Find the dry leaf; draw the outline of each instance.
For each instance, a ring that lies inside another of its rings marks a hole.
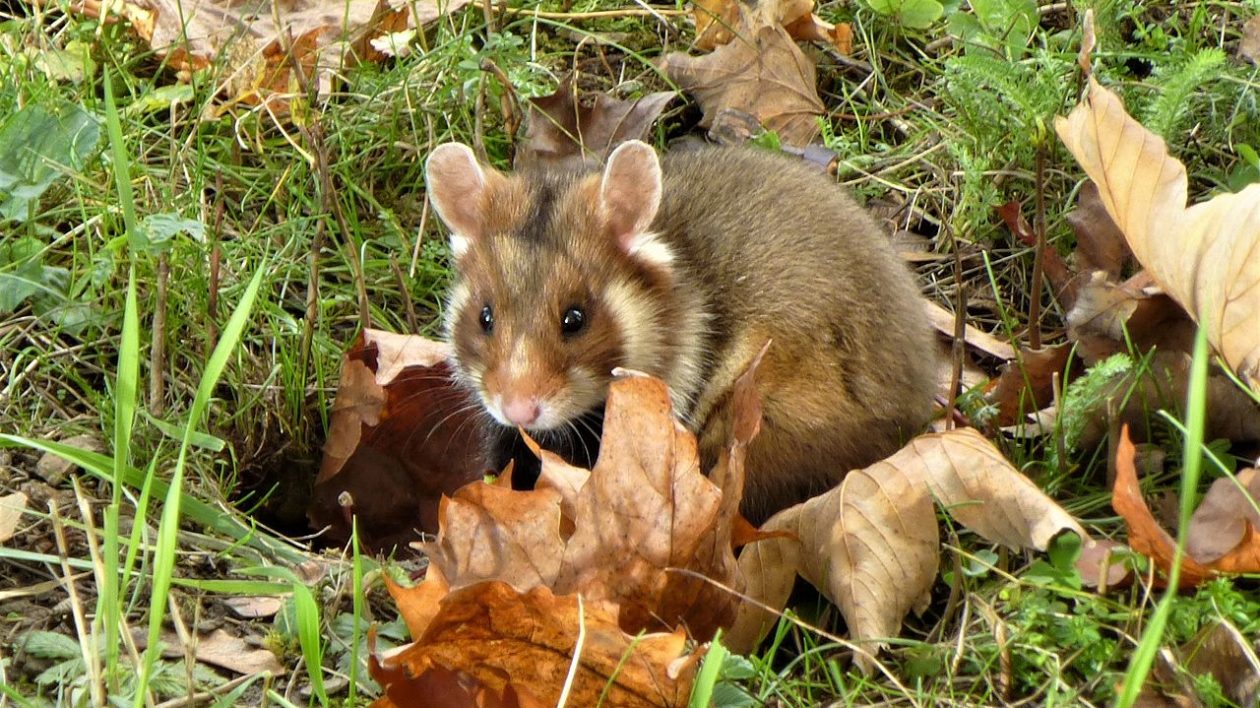
[[[289,96],[305,92],[293,72],[292,63],[300,64],[306,77],[314,77],[326,96],[333,74],[358,60],[382,58],[370,43],[373,38],[420,27],[467,4],[468,0],[425,0],[403,3],[386,0],[348,0],[331,5],[310,0],[242,4],[228,0],[124,0],[120,6],[97,0],[86,0],[71,6],[92,18],[124,16],[141,38],[185,76],[194,70],[218,65],[231,102],[271,102],[274,109],[284,110]]]
[[[889,458],[859,471],[851,472],[838,488],[775,515],[762,528],[790,531],[799,539],[799,573],[840,607],[854,641],[875,643],[896,634],[908,610],[924,607],[939,564],[939,543],[933,499],[939,499],[955,520],[987,539],[1013,547],[1044,550],[1054,536],[1068,530],[1088,539],[1083,527],[1010,464],[993,445],[974,429],[959,429],[947,433],[923,435]],[[797,563],[786,540],[770,540],[749,547],[739,560],[749,588],[767,588],[774,593],[753,598],[776,600],[781,593],[782,574]],[[730,632],[742,642],[732,648],[752,647],[768,627],[765,614],[741,610],[740,621]],[[780,555],[767,563],[760,554],[771,548]],[[868,658],[858,657],[859,666],[870,667]],[[772,574],[770,578],[755,577],[763,570]]]
[[[1100,593],[1129,582],[1132,578],[1133,572],[1130,564],[1114,558],[1114,552],[1124,548],[1123,544],[1107,539],[1100,539],[1083,545],[1075,567],[1080,574],[1084,586],[1098,589]]]
[[[1113,490],[1112,505],[1116,512],[1123,517],[1129,530],[1129,545],[1136,551],[1149,557],[1165,577],[1172,564],[1175,551],[1175,541],[1155,520],[1142,497],[1136,475],[1135,448],[1129,436],[1128,426],[1123,427],[1117,450],[1115,486]],[[1182,559],[1180,581],[1181,587],[1193,587],[1210,578],[1215,573],[1189,556]]]
[[[619,629],[616,606],[606,602],[587,600],[580,607],[578,595],[556,596],[543,586],[522,594],[503,582],[483,582],[452,592],[441,602],[441,609],[414,644],[387,658],[371,660],[372,675],[397,705],[420,705],[406,700],[411,682],[422,681],[430,670],[464,673],[498,697],[510,688],[519,693],[523,689],[546,705],[557,705],[575,653],[578,667],[568,697],[568,705],[681,706],[687,702],[696,662],[674,663],[682,656],[686,641],[683,631],[632,636]]]
[[[236,673],[247,675],[262,673],[269,673],[273,676],[280,676],[285,673],[285,669],[270,650],[252,647],[241,638],[230,635],[221,628],[206,636],[201,637],[196,641],[195,654],[197,661],[227,669]]]
[[[1201,630],[1180,649],[1187,671],[1194,675],[1211,674],[1221,686],[1226,697],[1239,706],[1254,706],[1260,703],[1260,660],[1254,638],[1247,638],[1227,619],[1219,619]]]
[[[244,596],[240,597],[229,597],[224,600],[224,604],[238,617],[248,619],[255,619],[271,617],[278,613],[283,608],[283,601],[278,597],[257,596],[253,597]]]
[[[574,92],[575,78],[571,76],[561,80],[558,90],[552,95],[530,99],[529,121],[525,140],[520,147],[515,164],[517,168],[527,165],[576,160],[601,164],[614,147],[625,141],[646,139],[652,126],[675,94],[671,91],[652,93],[631,101],[619,100],[602,93],[593,93],[579,98]]]
[[[785,145],[804,146],[818,134],[817,118],[824,114],[825,109],[817,94],[814,63],[804,54],[781,26],[773,25],[750,30],[708,55],[694,58],[682,53],[670,53],[659,65],[679,87],[695,96],[704,114],[700,125],[707,128],[722,109],[733,108],[754,115],[766,129],[775,131]]]
[[[0,543],[5,543],[13,537],[21,518],[27,507],[28,501],[27,495],[21,492],[16,492],[0,497]]]
[[[1118,353],[1143,352],[1153,348],[1171,352],[1190,352],[1193,345],[1195,326],[1178,304],[1162,293],[1144,271],[1122,283],[1111,283],[1103,271],[1096,271],[1079,289],[1074,305],[1066,316],[1069,338],[1077,342],[1079,356],[1089,365]]]
[[[1133,255],[1121,231],[1107,212],[1095,182],[1087,181],[1079,192],[1077,208],[1065,216],[1075,234],[1077,243],[1075,254],[1076,270],[1084,274],[1099,270],[1105,271],[1109,279],[1119,280],[1125,267],[1132,261]]]
[[[1169,155],[1164,141],[1128,116],[1118,98],[1091,78],[1087,98],[1065,119],[1056,117],[1056,131],[1099,189],[1102,204],[1123,233],[1137,259],[1168,294],[1186,309],[1204,327],[1213,346],[1254,390],[1260,391],[1260,260],[1254,255],[1260,251],[1260,185],[1252,185],[1235,194],[1222,194],[1186,209],[1188,182],[1184,166]]]
[[[741,8],[739,0],[693,0],[693,12],[696,29],[696,37],[692,45],[697,49],[703,51],[710,51],[731,41],[738,26],[741,15]]]
[[[964,324],[964,340],[970,346],[988,355],[1004,361],[1014,358],[1015,352],[1011,345],[969,324]],[[939,332],[952,339],[955,329],[955,315],[934,302],[924,299],[924,306],[933,327]]]
[[[1238,473],[1234,479],[1224,478],[1215,480],[1191,518],[1187,536],[1187,552],[1201,562],[1208,564],[1219,563],[1227,556],[1242,549],[1246,555],[1238,554],[1234,561],[1242,566],[1241,572],[1260,572],[1260,512],[1256,509],[1260,501],[1260,473],[1255,469],[1247,469]]]
[[[350,513],[358,514],[360,541],[370,548],[385,550],[418,538],[417,531],[436,532],[439,498],[482,476],[482,423],[463,388],[452,382],[447,345],[415,336],[399,335],[368,329],[346,355],[331,416],[329,433],[308,516],[315,527],[330,526],[328,537],[341,542],[348,538]]]
[[[739,589],[732,544],[742,486],[744,446],[755,426],[744,422],[714,475],[731,489],[719,488],[701,473],[695,439],[674,420],[665,384],[656,379],[634,376],[619,378],[610,387],[599,460],[589,473],[573,468],[551,453],[544,453],[539,488],[526,492],[476,481],[455,493],[440,509],[438,540],[425,546],[432,566],[452,591],[488,579],[503,580],[522,592],[541,584],[561,596],[581,592],[586,599],[611,601],[620,607],[620,620],[627,631],[686,625],[694,637],[710,637],[717,628],[730,625],[737,600],[703,578]],[[759,416],[750,379],[741,379],[736,397],[742,416]],[[672,571],[681,567],[703,577]]]
[[[1242,34],[1237,50],[1238,55],[1254,64],[1260,64],[1260,14],[1251,18],[1243,25]]]
[[[1068,364],[1073,348],[1071,344],[1066,343],[1039,349],[1020,348],[1020,355],[1004,364],[1000,374],[985,392],[985,399],[999,409],[995,425],[1002,426],[1013,425],[1028,413],[1041,410],[1052,404],[1055,397],[1054,383],[1057,374],[1061,385],[1072,377],[1068,369]],[[1075,370],[1080,368],[1077,360]]]

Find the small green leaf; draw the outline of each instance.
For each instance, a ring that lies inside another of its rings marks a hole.
[[[175,236],[181,233],[186,234],[198,242],[205,242],[205,227],[201,222],[193,219],[185,219],[174,213],[160,213],[147,216],[131,236],[131,246],[135,251],[156,254],[168,251]]]
[[[902,27],[912,29],[923,29],[928,27],[944,14],[944,6],[936,0],[868,0],[868,4],[872,10],[883,16],[892,18]]]
[[[145,93],[129,105],[122,111],[123,115],[129,118],[141,117],[173,108],[178,105],[190,102],[194,96],[194,90],[192,85],[180,83],[161,87]]]
[[[32,103],[10,116],[0,128],[0,220],[25,221],[29,214],[30,203],[37,199],[62,175],[69,171],[81,170],[95,150],[100,137],[100,121],[79,106],[64,106],[54,111]]]

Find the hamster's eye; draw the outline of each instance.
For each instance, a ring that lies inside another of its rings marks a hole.
[[[489,305],[485,305],[480,312],[479,319],[480,325],[483,331],[488,334],[493,330],[494,320],[493,311]]]
[[[567,335],[575,334],[579,332],[585,327],[586,321],[586,316],[584,311],[581,307],[575,306],[571,306],[564,311],[561,320],[561,328],[563,333]]]

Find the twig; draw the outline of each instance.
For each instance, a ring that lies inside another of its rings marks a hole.
[[[492,7],[492,0],[483,0],[482,6],[487,36],[497,33],[497,25]]]
[[[408,331],[412,333],[419,333],[418,321],[415,309],[407,287],[407,281],[395,254],[391,253],[389,257],[391,268],[398,282],[405,309],[406,317],[408,325]]]
[[[1045,145],[1039,145],[1036,152],[1035,175],[1036,209],[1033,227],[1036,239],[1031,289],[1031,300],[1029,308],[1029,343],[1031,348],[1038,350],[1041,346],[1041,332],[1040,328],[1041,304],[1044,274],[1043,253],[1046,246],[1045,225],[1045,201],[1044,197],[1045,177]]]
[[[163,253],[158,256],[155,310],[153,320],[152,343],[150,351],[149,411],[155,415],[160,415],[164,408],[165,333],[167,320],[167,308],[169,273],[168,254]]]
[[[953,429],[955,417],[957,413],[957,400],[963,368],[963,358],[965,354],[965,332],[966,292],[962,258],[958,242],[957,243],[952,227],[947,229],[954,254],[954,265],[955,291],[956,295],[954,329],[951,350],[951,373],[948,404],[947,429]]]
[[[672,8],[667,9],[650,7],[644,8],[628,8],[620,10],[607,10],[583,12],[548,12],[536,11],[526,8],[509,8],[504,9],[505,14],[514,15],[525,15],[542,19],[559,20],[574,20],[631,17],[660,17],[683,16],[690,15],[691,11]]]
[[[209,277],[207,307],[208,323],[207,327],[208,337],[206,352],[207,357],[218,338],[218,329],[217,316],[220,282],[221,256],[221,243],[218,236],[221,231],[225,212],[225,201],[223,197],[223,180],[221,171],[217,171],[215,178],[215,201],[214,222],[211,232],[211,246],[209,262]]]
[[[61,567],[63,584],[69,596],[71,613],[83,655],[84,666],[87,672],[92,706],[105,706],[104,691],[98,653],[83,611],[83,607],[69,563],[69,552],[64,525],[59,513],[55,499],[50,499],[47,504],[52,518],[54,534]],[[142,686],[136,690],[145,690]]]

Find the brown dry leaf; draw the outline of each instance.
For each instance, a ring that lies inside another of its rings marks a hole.
[[[1124,234],[1133,253],[1160,286],[1204,327],[1213,346],[1254,390],[1260,390],[1260,278],[1260,187],[1254,184],[1235,194],[1222,194],[1187,209],[1188,181],[1184,166],[1169,155],[1164,141],[1130,118],[1118,97],[1091,79],[1087,97],[1067,118],[1056,118],[1056,131],[1098,188],[1105,208]]]
[[[307,77],[315,76],[325,96],[334,72],[361,60],[378,60],[384,55],[373,48],[371,39],[415,29],[463,7],[469,0],[422,0],[404,3],[393,0],[350,0],[331,4],[308,0],[292,0],[288,2],[239,3],[228,0],[125,0],[119,6],[98,0],[87,0],[70,6],[91,17],[113,19],[120,14],[156,52],[184,74],[216,64],[222,68],[222,83],[231,102],[268,103],[283,111],[289,97],[304,92],[292,70],[291,54]]]
[[[1135,449],[1128,432],[1128,426],[1123,427],[1117,450],[1115,486],[1113,490],[1112,505],[1116,512],[1123,517],[1129,530],[1129,545],[1136,551],[1150,557],[1164,578],[1172,565],[1175,551],[1175,541],[1155,520],[1142,497],[1136,476]],[[1182,561],[1180,583],[1182,587],[1194,587],[1213,576],[1213,571],[1190,557],[1184,557]]]
[[[544,453],[539,488],[526,492],[474,482],[456,493],[440,507],[438,540],[425,546],[432,566],[452,591],[488,579],[503,580],[522,592],[540,584],[561,595],[581,592],[586,599],[611,601],[620,607],[620,620],[627,631],[686,625],[694,637],[710,637],[717,628],[729,625],[735,613],[735,598],[703,578],[739,589],[732,544],[742,486],[744,447],[756,426],[743,422],[714,476],[730,488],[720,488],[701,473],[695,439],[675,421],[664,383],[641,375],[616,379],[610,388],[599,460],[589,473],[573,468],[549,453]],[[760,416],[750,378],[744,378],[735,396],[741,416]],[[704,577],[671,571],[680,567]]]
[[[1127,584],[1132,578],[1133,572],[1130,564],[1114,558],[1114,552],[1124,548],[1123,544],[1107,539],[1101,539],[1083,545],[1080,556],[1074,566],[1080,574],[1082,582],[1086,587],[1097,588],[1100,593],[1104,593],[1107,589]]]
[[[1202,629],[1179,650],[1187,671],[1193,675],[1211,674],[1221,686],[1226,697],[1238,706],[1254,706],[1260,704],[1260,660],[1254,638],[1248,639],[1227,619],[1219,619]]]
[[[1192,349],[1195,326],[1175,300],[1162,293],[1145,271],[1122,283],[1111,282],[1103,271],[1096,271],[1079,289],[1074,305],[1066,316],[1069,338],[1077,342],[1079,355],[1086,363],[1091,365],[1114,354],[1148,350],[1157,347],[1162,351],[1188,352]]]
[[[1237,55],[1255,64],[1260,64],[1260,14],[1251,18],[1243,25],[1241,38],[1237,50]]]
[[[875,643],[895,635],[908,611],[924,606],[939,564],[939,539],[932,499],[938,499],[957,521],[987,539],[1012,547],[1044,550],[1053,537],[1068,530],[1088,539],[1083,527],[1010,464],[993,445],[974,429],[963,429],[937,434],[922,435],[891,457],[862,470],[851,472],[838,488],[775,515],[762,528],[794,532],[800,543],[799,574],[840,606],[854,641]],[[789,542],[775,540],[756,544],[741,554],[740,563],[749,588],[767,587],[779,592],[782,570],[793,566],[792,551],[783,552],[784,564],[767,563],[755,552],[778,548]],[[741,623],[730,631],[747,648],[763,635],[765,615],[741,611]],[[762,566],[775,575],[769,580],[754,577]],[[869,668],[869,659],[859,657],[858,664]]]
[[[1224,478],[1216,479],[1192,516],[1187,534],[1187,552],[1199,561],[1226,572],[1260,572],[1260,517],[1257,506],[1260,502],[1260,474],[1253,468],[1239,472],[1234,479]]]
[[[418,706],[497,708],[551,708],[522,690],[519,694],[516,686],[509,684],[501,694],[493,691],[468,673],[432,666],[419,676],[408,676],[406,668],[392,664],[384,666],[401,652],[393,651],[378,659],[373,649],[368,659],[370,673],[387,691],[371,704],[371,708],[414,708]]]
[[[969,324],[964,324],[964,340],[970,346],[988,355],[1004,361],[1014,358],[1016,352],[1011,345]],[[955,315],[934,302],[925,299],[924,306],[932,326],[939,332],[952,339],[955,328]]]
[[[440,513],[441,533],[436,541],[425,546],[432,566],[438,568],[456,589],[485,580],[503,580],[521,591],[540,585],[552,586],[559,574],[564,541],[561,536],[560,493],[554,489],[542,488],[529,491],[517,491],[505,486],[474,482],[465,486],[443,501]],[[494,548],[494,553],[481,550]]]
[[[13,537],[21,518],[27,507],[28,501],[27,495],[21,492],[16,492],[0,497],[0,543],[5,543]]]
[[[439,498],[482,476],[481,451],[483,430],[464,389],[452,382],[447,345],[416,336],[397,335],[368,329],[346,355],[331,417],[329,434],[308,515],[314,527],[330,526],[329,538],[348,539],[350,511],[358,515],[360,540],[370,548],[384,549],[418,539],[416,530],[436,532]],[[352,507],[342,507],[347,495]]]
[[[746,5],[738,0],[697,0],[693,4],[693,12],[696,25],[696,38],[692,45],[698,50],[710,51],[733,40],[740,27],[783,26],[791,37],[799,41],[814,41],[829,44],[844,55],[852,52],[852,28],[847,22],[835,25],[822,20],[813,14],[814,0],[764,0]]]
[[[396,705],[420,705],[407,699],[417,695],[413,685],[433,670],[464,673],[498,698],[507,691],[526,692],[545,705],[557,705],[575,654],[577,667],[568,696],[568,705],[611,705],[622,706],[675,706],[686,705],[699,653],[680,663],[687,638],[682,631],[631,636],[618,626],[618,608],[610,602],[580,599],[578,595],[556,596],[544,586],[520,594],[507,583],[489,581],[454,591],[443,600],[441,610],[414,644],[385,659],[372,658],[372,674]]]
[[[692,57],[682,53],[672,53],[661,59],[660,66],[677,85],[695,97],[704,114],[700,125],[708,128],[721,110],[731,108],[750,113],[767,129],[776,132],[784,144],[798,146],[808,144],[818,133],[817,118],[824,114],[825,108],[817,93],[814,63],[798,47],[781,25],[767,25],[741,31],[737,38],[708,55]]]
[[[231,635],[219,628],[208,635],[199,638],[196,643],[195,654],[197,661],[216,666],[244,675],[252,675],[260,673],[269,673],[273,676],[282,676],[286,671],[271,651],[267,649],[254,648],[242,639]]]
[[[1123,233],[1108,214],[1096,184],[1088,180],[1079,192],[1077,208],[1065,216],[1075,234],[1077,243],[1075,254],[1076,270],[1082,273],[1089,273],[1096,270],[1103,270],[1110,280],[1118,280],[1124,269],[1133,259],[1133,254],[1125,240]]]
[[[280,598],[265,596],[242,596],[240,597],[229,597],[224,600],[224,604],[238,617],[246,619],[255,619],[271,617],[278,613],[283,607],[284,602]]]
[[[411,636],[416,638],[421,636],[437,614],[441,600],[449,593],[450,589],[440,570],[431,563],[427,569],[424,580],[410,587],[397,584],[387,573],[381,574],[387,590],[395,602]]]
[[[721,45],[729,43],[734,36],[734,30],[738,26],[741,15],[741,8],[739,0],[693,0],[693,12],[696,29],[696,37],[692,46],[701,51],[710,51]]]
[[[516,167],[574,160],[600,164],[617,145],[628,140],[645,139],[660,114],[676,94],[670,91],[652,93],[631,101],[615,99],[603,93],[594,93],[579,97],[574,92],[574,76],[562,79],[555,94],[531,99],[527,132],[516,158]]]
[[[1077,444],[1079,449],[1089,449],[1101,443],[1113,426],[1130,425],[1135,440],[1146,441],[1150,411],[1161,409],[1178,411],[1183,407],[1188,389],[1191,358],[1189,354],[1177,351],[1155,351],[1146,361],[1145,366],[1135,366],[1130,371],[1118,374],[1106,382],[1100,382],[1089,404],[1068,413],[1083,420]],[[1226,439],[1239,442],[1260,441],[1260,407],[1225,375],[1209,375],[1207,383],[1207,414],[1205,434],[1208,439]]]
[[[1053,403],[1055,397],[1054,382],[1057,374],[1061,385],[1072,376],[1067,370],[1072,351],[1072,345],[1067,343],[1037,349],[1021,347],[1019,356],[1007,362],[998,376],[985,392],[985,399],[998,408],[997,420],[993,423],[998,426],[1012,426],[1026,414],[1044,409]]]

